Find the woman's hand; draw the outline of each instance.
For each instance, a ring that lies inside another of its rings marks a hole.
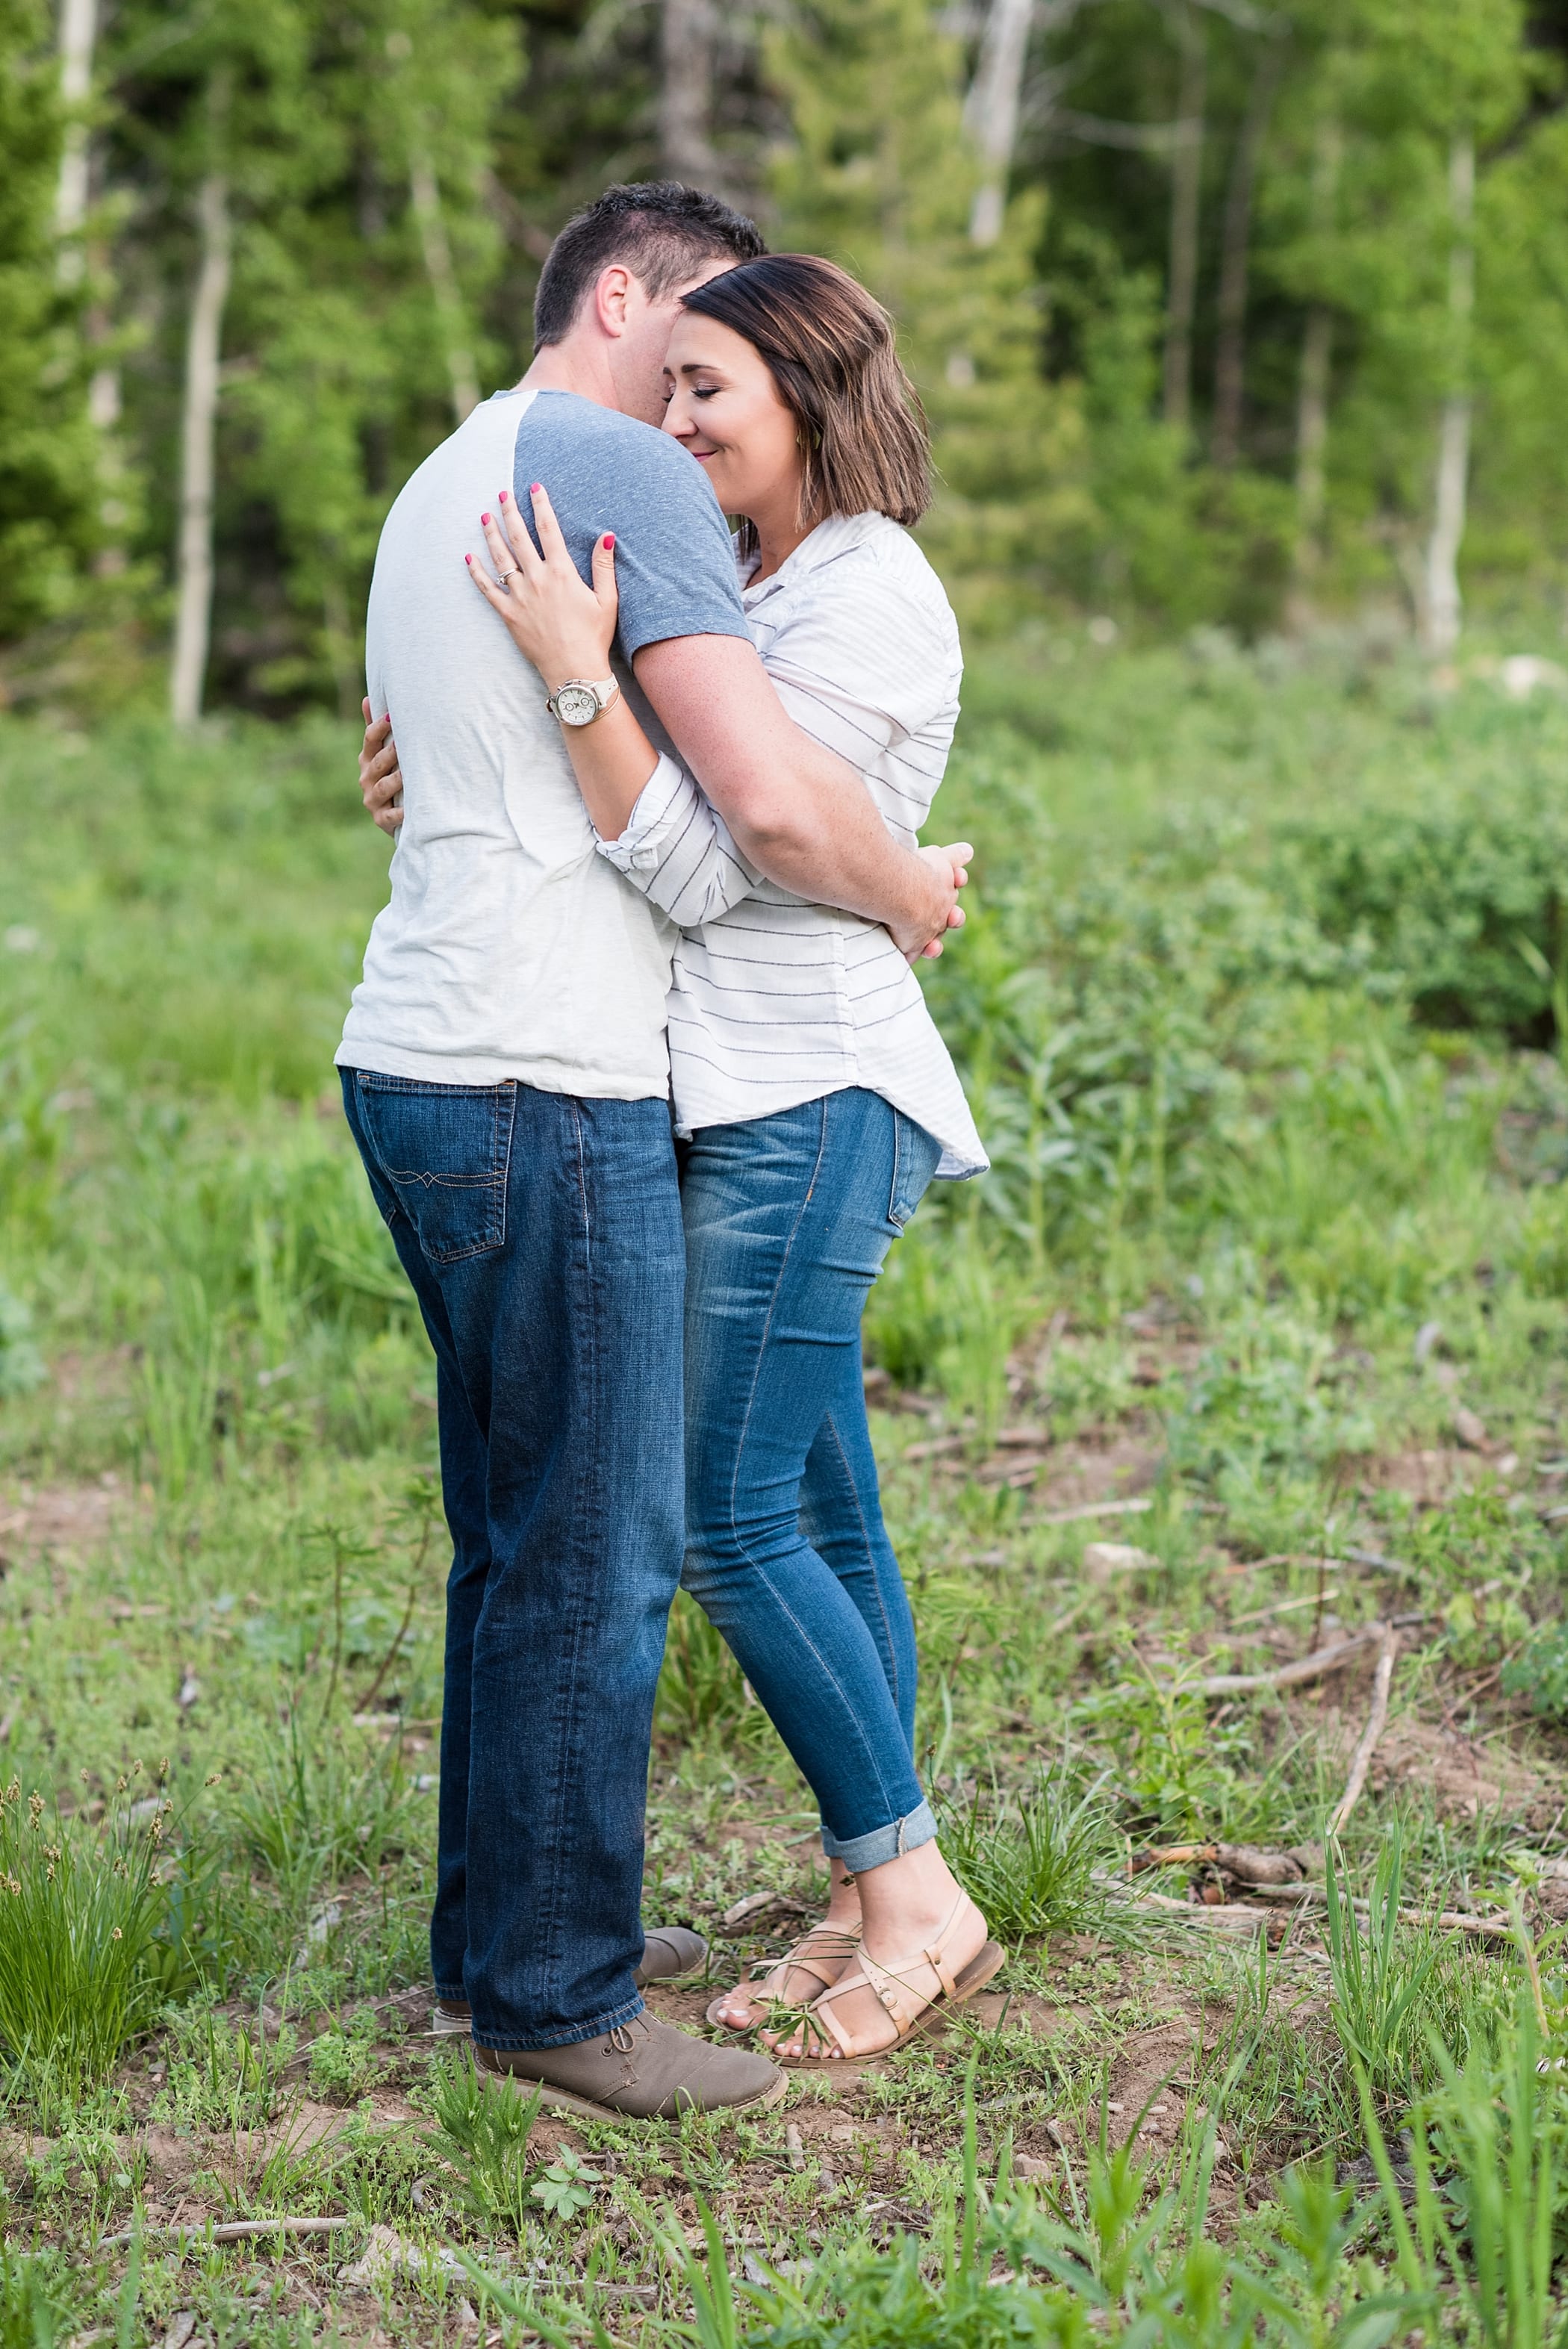
[[[467,555],[475,585],[505,624],[518,647],[539,671],[552,695],[570,678],[600,679],[608,675],[618,608],[612,533],[595,541],[592,561],[593,585],[584,584],[568,550],[544,489],[535,482],[531,496],[542,554],[511,508],[506,492],[500,492],[500,515],[484,514],[480,520],[497,578]]]
[[[364,805],[380,830],[394,835],[403,821],[402,781],[396,745],[391,735],[391,714],[373,720],[369,698],[361,703],[366,723],[359,761],[359,783]]]
[[[968,864],[974,854],[972,843],[959,843],[944,846],[922,846],[917,853],[930,865],[943,885],[955,893],[967,885]],[[932,938],[915,953],[906,956],[907,960],[939,957],[944,950],[943,938],[940,935]],[[954,903],[948,912],[946,925],[948,930],[963,926],[966,917],[962,906]]]

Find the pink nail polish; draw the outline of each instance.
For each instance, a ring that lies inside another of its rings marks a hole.
[[[615,538],[614,533],[605,533],[603,538],[603,544],[606,550],[612,550],[615,544]]]
[[[542,483],[536,481],[531,484],[531,492],[537,495],[542,492]]]
[[[488,525],[491,519],[490,515],[487,511],[481,514],[481,524]]]
[[[508,501],[508,492],[503,489],[499,494],[499,502],[504,506]]]
[[[465,554],[465,564],[471,566],[472,559],[471,554]]]

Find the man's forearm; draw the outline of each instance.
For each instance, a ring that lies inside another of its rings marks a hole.
[[[734,638],[681,638],[646,647],[635,658],[637,678],[672,736],[682,757],[727,823],[742,854],[772,881],[802,895],[883,923],[896,934],[943,925],[932,866],[893,840],[859,775],[847,763],[807,737],[787,717],[751,648]]]

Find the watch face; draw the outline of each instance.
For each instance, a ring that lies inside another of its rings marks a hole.
[[[598,698],[590,686],[580,684],[569,684],[562,687],[556,698],[556,708],[561,719],[568,725],[582,726],[589,723],[598,715],[599,706]]]

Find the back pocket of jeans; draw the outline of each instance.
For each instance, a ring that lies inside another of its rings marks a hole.
[[[508,1181],[517,1091],[513,1082],[490,1087],[443,1086],[360,1072],[358,1078],[360,1118],[382,1175],[417,1236],[421,1252],[431,1263],[447,1264],[496,1250],[506,1244]]]

